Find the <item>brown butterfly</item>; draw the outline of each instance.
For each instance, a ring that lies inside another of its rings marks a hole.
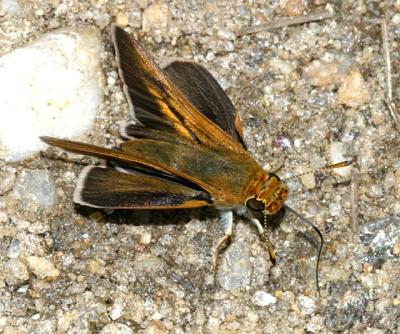
[[[47,137],[40,138],[47,143],[75,153],[98,157],[109,161],[109,167],[88,166],[81,172],[74,196],[74,202],[91,207],[119,209],[170,209],[214,206],[220,211],[226,227],[225,235],[219,240],[214,257],[214,269],[216,270],[218,255],[225,242],[231,239],[234,212],[249,219],[264,237],[264,227],[254,215],[254,211],[261,211],[265,217],[276,214],[283,206],[288,196],[288,189],[275,174],[264,171],[245,148],[240,118],[230,100],[210,73],[201,65],[188,61],[176,60],[161,69],[132,37],[119,26],[114,25],[112,29],[119,71],[134,121],[125,124],[120,135],[126,140],[116,149],[104,148],[88,144]],[[273,249],[269,246],[270,256],[274,261]]]

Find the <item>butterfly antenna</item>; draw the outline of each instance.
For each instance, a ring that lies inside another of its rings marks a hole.
[[[333,169],[346,167],[350,165],[356,161],[356,158],[354,158],[350,160],[346,160],[338,163],[328,165],[319,169],[313,171],[309,171],[298,175],[294,175],[287,178],[282,179],[282,181],[292,180],[293,179],[298,178],[311,173],[320,172],[322,173]]]
[[[311,227],[316,231],[320,238],[320,244],[317,261],[316,270],[316,283],[319,296],[321,296],[319,281],[319,267],[324,241],[323,236],[319,229],[302,215],[290,207],[284,204],[284,208],[286,209],[299,218],[305,224]]]

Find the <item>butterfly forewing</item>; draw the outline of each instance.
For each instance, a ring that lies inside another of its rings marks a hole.
[[[142,109],[166,120],[171,123],[177,134],[190,140],[195,141],[210,147],[224,147],[234,151],[243,151],[243,147],[238,143],[228,134],[199,111],[190,101],[174,84],[170,79],[153,61],[133,38],[120,27],[113,25],[113,37],[121,76],[125,86],[125,91],[129,100],[131,105]],[[139,114],[134,116],[141,122]],[[146,125],[151,128],[149,121]]]

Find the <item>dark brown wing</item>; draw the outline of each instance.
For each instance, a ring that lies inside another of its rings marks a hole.
[[[175,60],[164,67],[163,71],[167,73],[171,80],[197,109],[204,115],[245,147],[242,131],[240,119],[231,101],[217,81],[208,70],[199,64],[191,61],[181,60]]]
[[[156,126],[160,125],[160,118],[166,122],[162,125],[169,125],[167,131],[172,131],[192,142],[197,142],[209,147],[221,147],[238,152],[243,152],[243,147],[221,128],[199,111],[171,80],[154,62],[134,39],[120,27],[113,25],[113,36],[121,77],[125,86],[125,91],[131,107],[135,109],[135,117],[149,128],[159,129],[159,127],[153,127],[148,114],[156,116],[158,121]]]
[[[74,195],[74,202],[91,207],[118,209],[162,209],[185,208],[193,208],[211,205],[212,201],[209,195],[203,191],[192,189],[186,186],[160,178],[143,175],[123,173],[111,168],[107,168],[92,166],[88,166],[81,172],[77,186]]]

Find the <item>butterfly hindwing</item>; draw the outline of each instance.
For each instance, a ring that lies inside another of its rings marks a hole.
[[[209,195],[203,191],[190,188],[181,184],[153,176],[124,173],[111,168],[92,166],[88,166],[80,173],[79,180],[74,195],[74,202],[91,207],[118,209],[162,209],[185,208],[193,208],[211,205],[212,201]]]
[[[243,134],[240,119],[231,101],[217,81],[208,70],[201,65],[191,61],[183,60],[174,60],[163,67],[163,71],[171,78],[171,80],[197,109],[204,115],[232,137],[244,146]]]

